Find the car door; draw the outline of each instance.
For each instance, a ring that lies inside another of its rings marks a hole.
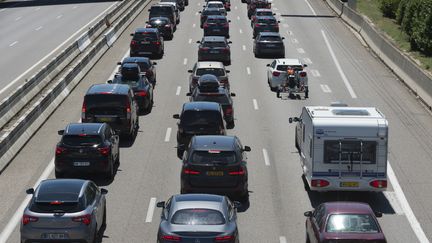
[[[99,208],[99,201],[96,194],[97,189],[96,188],[94,184],[95,183],[89,182],[86,187],[84,193],[86,204],[86,208],[89,207],[92,209],[92,213],[94,218],[95,218],[97,223],[97,227],[100,227],[102,224],[102,213],[100,213],[100,211],[104,211]],[[97,230],[98,228],[94,229]]]
[[[113,156],[115,160],[114,161],[118,160],[119,154],[119,136],[115,134],[111,128],[107,126],[105,134],[105,138],[111,143],[111,149],[113,152],[114,156]]]
[[[321,242],[320,240],[321,232],[321,228],[323,224],[323,221],[325,217],[325,211],[323,205],[319,205],[313,213],[311,220],[311,231],[309,235],[310,237],[310,242],[313,243],[317,243]]]

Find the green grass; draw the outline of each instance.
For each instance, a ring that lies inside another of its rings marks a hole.
[[[380,0],[357,0],[357,11],[366,16],[380,29],[393,41],[393,43],[401,49],[409,53],[410,56],[419,61],[419,62],[424,69],[430,70],[432,67],[432,57],[425,56],[425,55],[417,51],[412,51],[410,47],[408,35],[402,31],[400,27],[395,21],[395,20],[384,17],[383,16],[379,8],[380,4]]]

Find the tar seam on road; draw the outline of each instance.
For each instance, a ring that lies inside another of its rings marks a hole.
[[[154,197],[153,196],[150,200],[148,209],[146,218],[145,222],[148,223],[150,223],[152,220],[155,207],[156,203],[156,198]]]
[[[169,128],[167,128],[164,140],[165,142],[169,142],[170,141],[170,137],[172,129],[170,126]]]

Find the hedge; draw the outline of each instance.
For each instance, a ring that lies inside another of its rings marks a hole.
[[[398,9],[399,4],[401,0],[381,0],[380,9],[384,16],[390,18],[394,18],[396,17],[396,13]]]

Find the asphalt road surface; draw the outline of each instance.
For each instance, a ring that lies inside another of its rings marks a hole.
[[[232,0],[232,11],[227,15],[231,19],[232,61],[230,77],[231,91],[237,94],[234,101],[236,127],[227,133],[239,136],[244,145],[249,145],[252,149],[248,156],[250,203],[242,208],[238,218],[241,242],[305,242],[304,213],[324,201],[347,200],[368,202],[375,211],[382,211],[384,215],[379,221],[389,242],[428,242],[432,237],[432,212],[430,208],[432,196],[431,166],[432,148],[432,116],[416,99],[328,8],[323,1],[274,0],[273,8],[281,22],[280,31],[285,38],[286,57],[300,58],[309,64],[310,99],[304,100],[281,100],[267,87],[266,66],[272,59],[257,59],[253,57],[251,26],[246,14],[246,5],[237,0]],[[172,117],[188,99],[185,95],[188,89],[188,71],[197,60],[197,42],[202,36],[197,12],[202,8],[203,1],[193,0],[182,14],[181,22],[173,40],[165,43],[165,56],[157,63],[158,84],[155,90],[155,104],[151,113],[140,117],[140,131],[134,143],[123,144],[121,151],[121,163],[113,182],[96,179],[98,184],[107,188],[108,220],[103,242],[155,242],[159,220],[160,210],[154,207],[154,203],[180,191],[180,161],[176,156],[176,121]],[[397,180],[391,177],[388,191],[384,193],[309,193],[305,190],[301,175],[299,157],[294,146],[294,125],[288,123],[288,118],[299,115],[302,107],[306,105],[328,105],[333,101],[341,101],[353,106],[375,106],[383,112],[389,121],[390,130],[389,147],[389,162]],[[7,242],[19,242],[19,229],[14,222],[23,214],[18,208],[26,198],[25,189],[31,187],[41,178],[53,178],[53,158],[55,145],[59,138],[56,131],[64,128],[67,123],[79,121],[83,95],[91,84],[104,82],[109,79],[116,67],[115,63],[128,53],[129,35],[136,27],[142,27],[148,13],[143,12],[40,129],[16,157],[0,177],[0,229],[10,229],[11,234]]]

